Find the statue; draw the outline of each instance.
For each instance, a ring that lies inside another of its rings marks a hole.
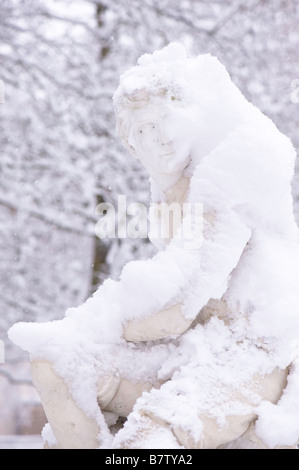
[[[165,238],[153,240],[160,250],[152,259],[131,262],[126,265],[118,281],[107,280],[85,304],[68,310],[64,319],[42,324],[15,324],[9,332],[10,339],[31,353],[33,382],[39,394],[49,422],[43,434],[47,448],[253,448],[296,447],[299,434],[299,414],[294,404],[298,382],[296,360],[299,335],[299,304],[297,282],[299,271],[298,230],[293,215],[290,183],[293,175],[295,152],[289,140],[281,134],[272,122],[244,98],[218,60],[208,54],[189,59],[183,46],[174,42],[160,51],[142,56],[137,65],[123,75],[114,97],[117,128],[123,143],[133,156],[139,159],[150,175],[152,202],[178,205],[202,203],[203,219],[190,236],[197,238],[202,229],[202,243],[189,247],[183,234],[173,227]],[[279,420],[283,414],[288,423],[283,430]]]

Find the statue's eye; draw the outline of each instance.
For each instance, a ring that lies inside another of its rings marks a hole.
[[[149,123],[143,126],[143,127],[138,129],[138,134],[141,135],[146,135],[152,131],[152,130],[156,129],[156,126],[153,124]]]

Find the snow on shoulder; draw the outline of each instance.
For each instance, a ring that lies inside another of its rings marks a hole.
[[[296,155],[290,140],[279,131],[273,122],[246,100],[218,59],[208,54],[190,58],[182,45],[174,42],[160,51],[143,55],[136,65],[122,75],[113,99],[119,135],[128,151],[143,164],[151,177],[153,202],[168,202],[174,193],[183,202],[204,204],[203,243],[199,250],[187,250],[183,238],[175,237],[169,242],[151,259],[131,262],[126,265],[118,281],[107,280],[87,302],[77,308],[70,308],[62,320],[42,324],[18,323],[9,330],[9,339],[30,353],[31,360],[42,359],[49,361],[68,386],[75,400],[84,411],[102,423],[97,406],[97,385],[99,376],[116,376],[131,382],[153,384],[138,399],[123,428],[115,437],[113,445],[122,447],[124,439],[136,438],[136,427],[141,413],[159,417],[177,437],[180,447],[204,441],[207,415],[223,430],[232,416],[250,417],[252,423],[257,417],[256,436],[270,447],[282,445],[294,446],[299,437],[299,376],[297,362],[299,339],[299,263],[298,230],[294,219],[291,186]],[[130,340],[126,334],[126,326],[138,330],[141,340]],[[278,376],[277,371],[288,374],[288,385]],[[177,334],[173,333],[175,324],[184,326]],[[270,376],[271,387],[262,384],[267,382]],[[163,427],[163,439],[167,433]]]

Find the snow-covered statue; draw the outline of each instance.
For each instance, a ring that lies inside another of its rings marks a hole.
[[[267,117],[245,99],[217,59],[209,55],[188,58],[182,45],[173,43],[164,49],[141,57],[137,65],[122,76],[114,100],[118,130],[125,145],[150,174],[153,202],[179,205],[183,212],[184,204],[201,204],[203,217],[200,224],[195,217],[190,230],[170,230],[167,237],[154,240],[160,250],[152,259],[129,262],[124,268],[118,281],[107,280],[87,302],[77,308],[70,308],[62,320],[40,324],[16,323],[9,332],[10,339],[31,354],[33,381],[40,395],[49,423],[42,432],[47,446],[55,448],[252,448],[295,447],[299,436],[299,383],[296,358],[299,335],[299,271],[298,232],[293,215],[291,188],[295,157],[295,152],[290,142]],[[193,216],[192,211],[182,219],[181,226],[187,225],[185,219]]]

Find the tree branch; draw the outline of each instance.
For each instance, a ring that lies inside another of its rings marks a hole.
[[[70,225],[62,223],[62,222],[54,219],[37,210],[31,209],[27,209],[28,215],[36,218],[46,223],[47,224],[55,226],[58,229],[64,231],[69,232],[80,235],[85,237],[89,237],[93,238],[95,235],[93,231],[90,231],[85,228],[84,229],[80,229]],[[21,208],[16,204],[10,201],[5,200],[0,198],[0,206],[7,207],[14,215],[20,210],[24,211],[24,208]],[[81,211],[80,216],[83,217],[84,215],[87,222],[92,223],[96,224],[97,220],[95,216],[90,216],[85,214]]]
[[[12,376],[12,375],[0,368],[0,376],[4,377],[10,384],[15,385],[26,385],[33,386],[32,381],[28,379],[17,379]]]

